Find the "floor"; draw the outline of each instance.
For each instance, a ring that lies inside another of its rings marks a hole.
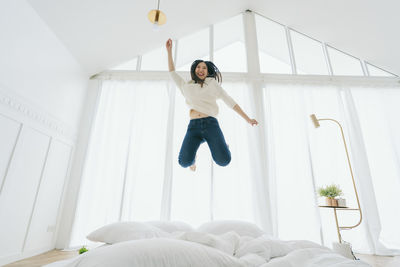
[[[42,254],[10,264],[3,266],[4,267],[37,267],[57,261],[75,257],[79,253],[76,251],[69,251],[53,250],[46,253]],[[356,256],[369,264],[374,267],[400,267],[400,256],[390,257],[383,256],[365,255],[357,254]]]
[[[398,256],[390,257],[386,256],[366,255],[356,254],[357,257],[366,262],[370,264],[371,266],[376,267],[400,267],[400,256]]]
[[[78,255],[78,251],[67,251],[57,250],[53,250],[33,257],[22,260],[6,265],[2,266],[5,267],[40,267],[43,265],[58,261],[63,260],[74,257]]]

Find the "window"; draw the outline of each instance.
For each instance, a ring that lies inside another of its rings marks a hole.
[[[364,75],[362,69],[361,65],[360,60],[356,58],[346,54],[338,50],[328,46],[327,48],[332,68],[333,74],[334,75],[345,75],[362,76]]]
[[[245,50],[244,35],[243,21],[242,14],[237,16],[223,22],[215,25],[214,30],[214,62],[221,72],[247,72],[247,63]]]
[[[189,71],[192,63],[195,59],[209,60],[209,27],[198,32],[192,34],[188,36],[182,38],[178,40],[178,49],[176,63],[176,69],[179,71]]]
[[[292,73],[289,53],[286,36],[285,28],[281,25],[260,16],[256,15],[255,17],[256,21],[257,34],[260,62],[260,71],[263,73],[283,73],[290,74]]]
[[[390,77],[394,77],[394,75],[388,72],[384,71],[384,70],[374,66],[368,63],[366,63],[368,70],[370,76],[379,76]]]
[[[152,71],[168,71],[168,61],[167,54],[165,46],[156,49],[142,56],[141,70],[147,71],[151,70]]]
[[[295,59],[297,71],[298,74],[312,74],[329,75],[322,45],[321,43],[295,31],[291,30],[290,33],[293,47],[293,51]]]

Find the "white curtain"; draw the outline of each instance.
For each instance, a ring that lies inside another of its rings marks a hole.
[[[232,161],[228,167],[220,167],[212,162],[208,146],[205,142],[198,151],[197,172],[192,172],[179,166],[177,160],[179,151],[189,120],[188,110],[179,91],[166,80],[129,81],[111,80],[103,81],[101,96],[87,155],[73,231],[71,245],[86,244],[85,236],[91,231],[107,223],[124,220],[181,220],[196,226],[209,220],[236,219],[254,222],[271,234],[283,239],[307,239],[330,246],[337,238],[332,210],[318,208],[320,200],[316,195],[316,188],[331,183],[340,184],[349,206],[356,207],[353,188],[343,145],[337,125],[324,121],[317,130],[312,126],[309,116],[313,112],[320,118],[332,118],[342,122],[347,140],[364,218],[361,226],[343,233],[344,240],[351,242],[356,251],[380,254],[393,254],[395,248],[400,248],[400,211],[396,204],[396,196],[400,191],[400,143],[399,139],[400,129],[396,120],[400,110],[397,104],[400,100],[399,86],[375,86],[350,83],[316,82],[311,78],[300,83],[291,81],[261,82],[239,80],[222,84],[225,89],[251,117],[258,119],[261,125],[252,127],[233,111],[220,102],[219,123],[232,153]],[[357,222],[357,212],[346,211],[339,214],[339,220],[345,224]]]
[[[72,233],[71,245],[86,243],[85,236],[95,229],[108,223],[123,220],[147,220],[159,218],[160,214],[163,185],[166,144],[166,132],[168,120],[168,91],[165,82],[150,81],[103,81],[100,100],[87,154],[79,197],[79,201]]]
[[[273,152],[269,160],[275,171],[271,177],[275,208],[274,219],[279,237],[286,239],[307,239],[323,243],[328,246],[338,241],[333,211],[330,209],[318,208],[318,204],[322,204],[323,199],[316,198],[315,191],[318,187],[334,183],[340,185],[349,206],[356,209],[357,205],[349,169],[339,127],[335,123],[328,121],[321,121],[321,128],[315,129],[308,115],[315,113],[318,118],[332,118],[338,120],[343,126],[350,152],[350,156],[363,213],[363,221],[359,227],[342,232],[343,239],[351,243],[357,252],[385,255],[399,254],[400,244],[400,235],[398,227],[400,223],[400,209],[395,200],[400,191],[400,177],[398,156],[400,127],[396,121],[396,116],[400,111],[397,104],[400,99],[400,91],[398,86],[351,84],[319,83],[310,81],[306,83],[277,82],[265,84],[265,103],[269,108],[269,121],[270,133],[269,146]],[[340,225],[355,225],[359,218],[357,211],[337,211]]]

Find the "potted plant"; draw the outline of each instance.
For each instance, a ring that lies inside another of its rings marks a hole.
[[[81,246],[83,247],[79,249],[79,254],[82,254],[88,251],[88,250],[85,246]]]
[[[337,198],[336,200],[335,198],[342,195],[342,191],[338,185],[333,184],[324,187],[320,187],[318,190],[319,195],[326,198],[326,205],[329,206],[334,206],[334,207],[338,206]]]

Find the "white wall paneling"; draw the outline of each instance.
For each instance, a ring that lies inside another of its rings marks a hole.
[[[4,94],[4,91],[0,90],[0,215],[0,265],[8,263],[53,249],[55,245],[57,229],[61,212],[61,200],[68,180],[75,138],[56,121],[46,114],[23,102],[16,98]]]
[[[55,245],[56,233],[59,222],[58,218],[61,213],[61,200],[65,190],[64,186],[68,180],[71,160],[76,138],[72,132],[59,121],[17,96],[8,94],[0,87],[0,216],[0,265],[8,263],[53,249]]]
[[[54,248],[54,242],[62,209],[60,204],[69,178],[70,168],[80,126],[82,110],[86,96],[89,75],[80,65],[75,58],[26,0],[15,0],[11,1],[0,1],[0,162],[0,265],[45,252]]]
[[[21,128],[22,124],[15,121],[0,114],[0,149],[0,196],[1,194],[4,183],[9,167],[14,151],[16,144]]]
[[[1,257],[11,257],[21,253],[24,241],[31,215],[35,198],[41,178],[50,140],[50,137],[29,127],[23,127],[20,134],[4,183],[0,198],[0,234],[1,238],[0,245]]]
[[[44,170],[35,205],[32,218],[23,251],[31,251],[40,248],[54,247],[55,233],[57,222],[57,217],[63,190],[64,185],[68,172],[71,154],[71,146],[57,140],[52,139]]]

